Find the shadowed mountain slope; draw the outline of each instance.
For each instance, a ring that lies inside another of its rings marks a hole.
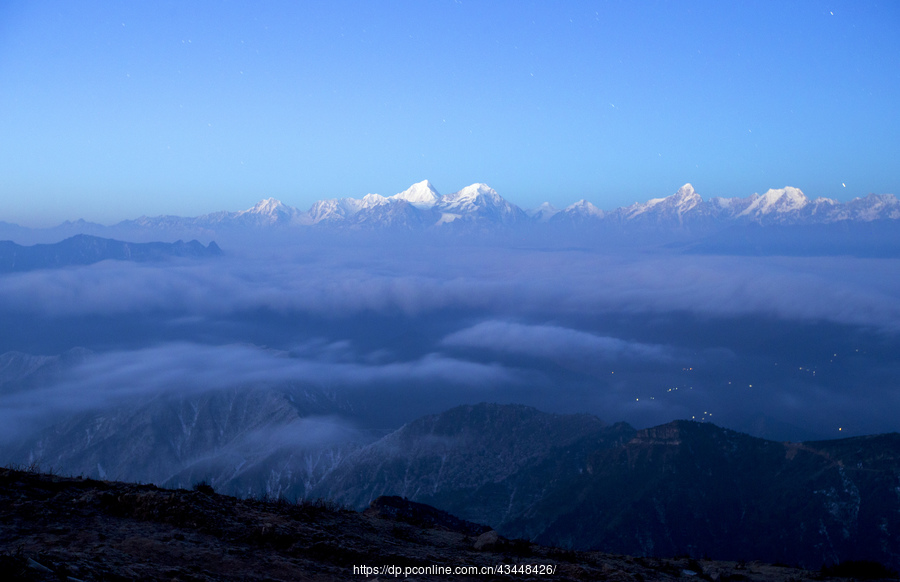
[[[900,460],[900,434],[891,434],[821,442],[779,444],[708,424],[678,421],[639,432],[625,424],[607,426],[588,415],[550,415],[522,406],[481,405],[461,407],[413,422],[352,454],[313,490],[360,508],[379,495],[401,495],[436,506],[466,519],[486,522],[504,535],[578,549],[596,549],[641,555],[688,555],[728,559],[759,559],[817,567],[846,560],[874,560],[900,566]]]

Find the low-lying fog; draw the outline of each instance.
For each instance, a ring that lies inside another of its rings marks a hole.
[[[697,419],[775,439],[829,438],[898,430],[900,414],[900,260],[841,257],[746,257],[680,254],[670,250],[621,251],[592,248],[547,249],[426,240],[411,242],[316,242],[307,239],[293,245],[222,245],[226,255],[218,259],[147,264],[107,261],[89,266],[0,276],[0,367],[0,438],[10,442],[78,413],[98,411],[165,394],[200,394],[282,383],[313,388],[345,404],[329,421],[352,430],[390,430],[418,417],[460,404],[485,401],[525,403],[550,412],[589,412],[608,422],[626,421],[640,428],[679,419]],[[87,349],[57,360],[32,358],[24,364],[7,351],[45,357],[64,354],[73,348]]]

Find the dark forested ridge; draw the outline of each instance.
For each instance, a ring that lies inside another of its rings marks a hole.
[[[141,262],[160,260],[175,257],[201,258],[221,255],[221,250],[215,242],[211,242],[206,246],[195,240],[186,243],[180,240],[173,243],[158,242],[142,243],[126,242],[83,234],[79,234],[53,244],[39,244],[28,246],[19,245],[11,241],[0,241],[0,272],[19,272],[79,265],[87,265],[106,260],[117,260]]]
[[[639,431],[623,423],[608,426],[587,415],[549,415],[524,406],[481,405],[461,407],[416,421],[353,454],[315,488],[317,495],[329,492],[338,501],[362,508],[378,495],[401,495],[442,508],[465,519],[484,521],[505,535],[576,549],[596,549],[638,555],[687,555],[739,560],[757,559],[815,567],[847,560],[874,560],[900,567],[900,433],[796,444],[769,441],[704,423],[681,421]]]

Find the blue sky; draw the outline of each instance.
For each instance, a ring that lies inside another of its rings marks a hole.
[[[583,197],[606,209],[669,194],[690,181],[702,196],[743,196],[791,184],[808,194],[845,200],[870,193],[898,193],[896,165],[900,148],[900,4],[893,2],[482,2],[445,0],[398,2],[23,2],[0,3],[0,220],[42,226],[80,217],[105,224],[145,214],[193,214],[246,208],[268,195],[305,209],[316,199],[377,193],[391,195],[426,177],[444,194],[475,182],[485,182],[526,209],[546,200],[562,207]]]

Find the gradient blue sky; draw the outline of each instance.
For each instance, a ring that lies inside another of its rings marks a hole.
[[[246,208],[268,195],[305,209],[316,199],[377,193],[391,195],[427,177],[442,194],[484,181],[526,209],[546,200],[562,207],[584,197],[605,209],[666,195],[690,181],[702,196],[743,196],[787,185],[842,201],[871,193],[897,193],[900,134],[900,3],[855,1],[741,2],[479,2],[469,1],[193,2],[19,1],[0,2],[0,220],[39,227],[81,217],[106,224],[141,215],[202,213]]]

